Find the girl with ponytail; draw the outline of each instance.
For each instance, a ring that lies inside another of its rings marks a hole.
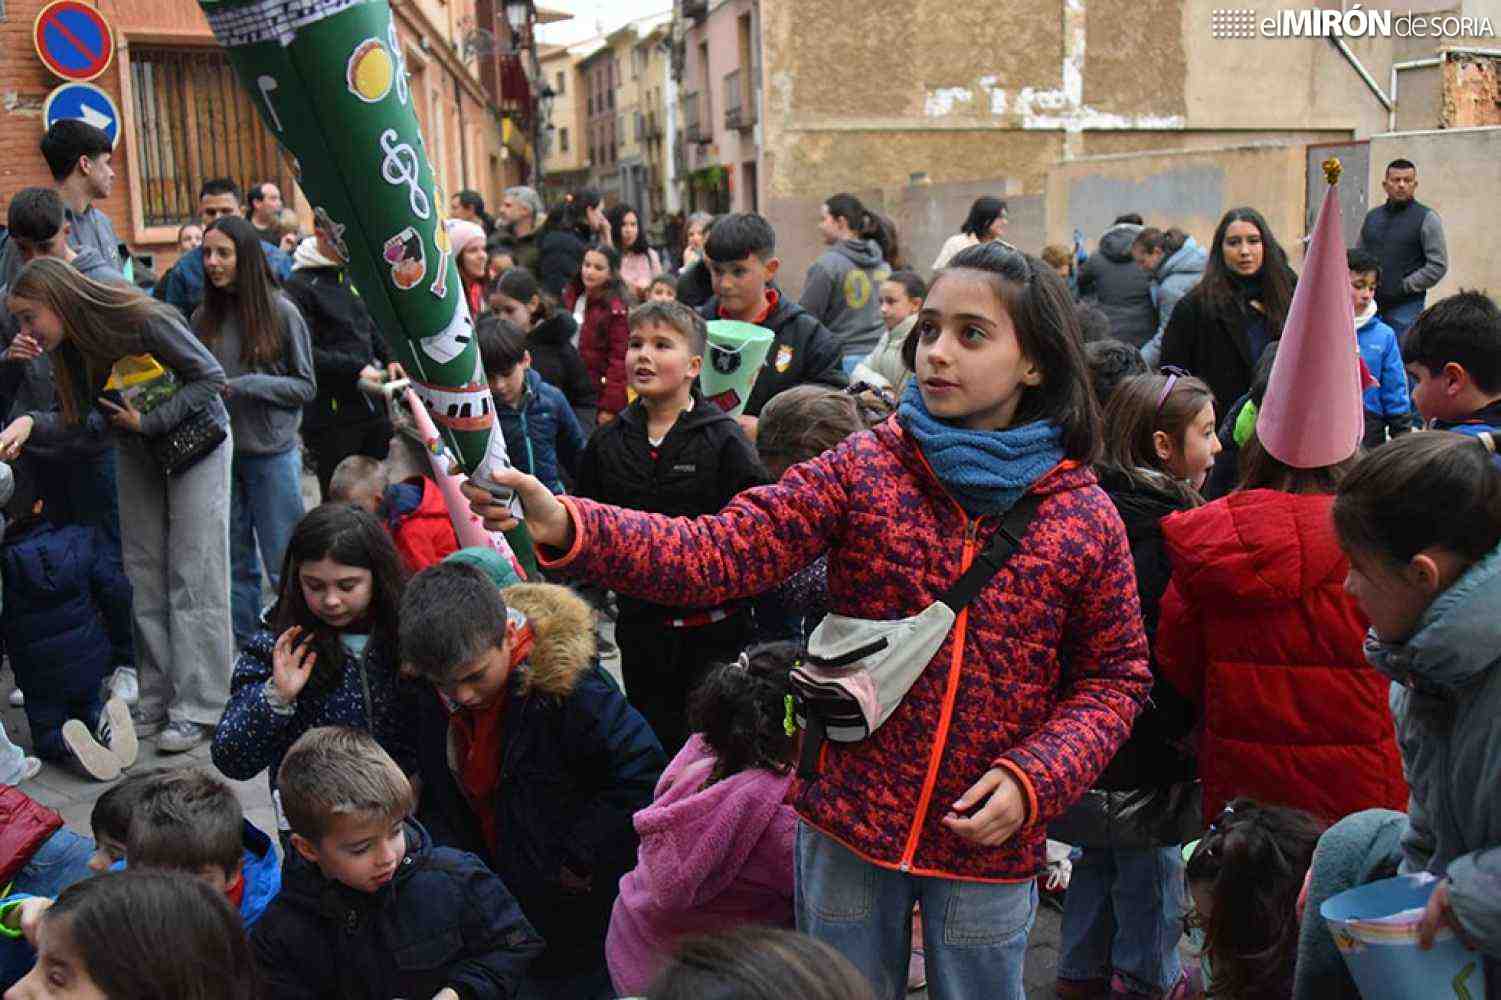
[[[879,286],[892,271],[883,254],[883,241],[888,239],[875,215],[869,213],[855,195],[844,193],[833,195],[823,205],[819,229],[828,248],[809,268],[800,305],[833,332],[846,358],[846,373],[875,347],[885,329],[880,310]]]

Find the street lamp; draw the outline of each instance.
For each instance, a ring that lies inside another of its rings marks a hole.
[[[544,149],[543,144],[545,133],[550,127],[550,115],[556,93],[543,79],[541,90],[536,93],[533,121],[533,187],[541,193],[543,181],[543,167]]]

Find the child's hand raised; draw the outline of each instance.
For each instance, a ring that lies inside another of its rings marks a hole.
[[[1007,842],[1022,826],[1026,813],[1026,795],[1014,775],[1004,768],[991,768],[953,804],[952,810],[942,822],[958,836],[982,846],[993,847]]]
[[[307,683],[316,664],[317,657],[311,640],[312,636],[300,626],[293,626],[281,634],[275,645],[273,655],[273,682],[278,696],[288,705],[293,704]]]
[[[527,526],[535,543],[565,550],[571,545],[572,523],[569,513],[546,486],[534,477],[512,468],[493,471],[490,478],[497,484],[511,489],[520,500]],[[485,528],[492,531],[507,531],[517,526],[518,522],[507,505],[498,503],[496,497],[483,487],[467,480],[462,486],[462,492],[470,502],[472,511],[483,519]]]

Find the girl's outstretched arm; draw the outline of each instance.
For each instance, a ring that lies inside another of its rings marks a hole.
[[[625,510],[574,497],[556,497],[533,477],[511,470],[494,473],[495,481],[518,492],[542,565],[652,602],[679,607],[711,607],[770,589],[826,552],[843,529],[848,503],[845,484],[855,457],[848,443],[789,471],[779,483],[742,492],[718,514],[688,519]],[[470,483],[463,489],[490,530],[508,530],[518,522],[483,489]]]

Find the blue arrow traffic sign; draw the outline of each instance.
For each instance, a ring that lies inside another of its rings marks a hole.
[[[33,40],[37,54],[48,70],[64,79],[81,82],[91,80],[102,74],[111,61],[114,51],[114,41],[110,24],[95,8],[79,0],[52,0],[39,13],[34,21]]]
[[[43,105],[43,123],[44,129],[61,120],[79,120],[98,127],[107,134],[113,147],[118,145],[120,126],[120,111],[107,93],[92,84],[75,82],[61,85],[50,93]]]

